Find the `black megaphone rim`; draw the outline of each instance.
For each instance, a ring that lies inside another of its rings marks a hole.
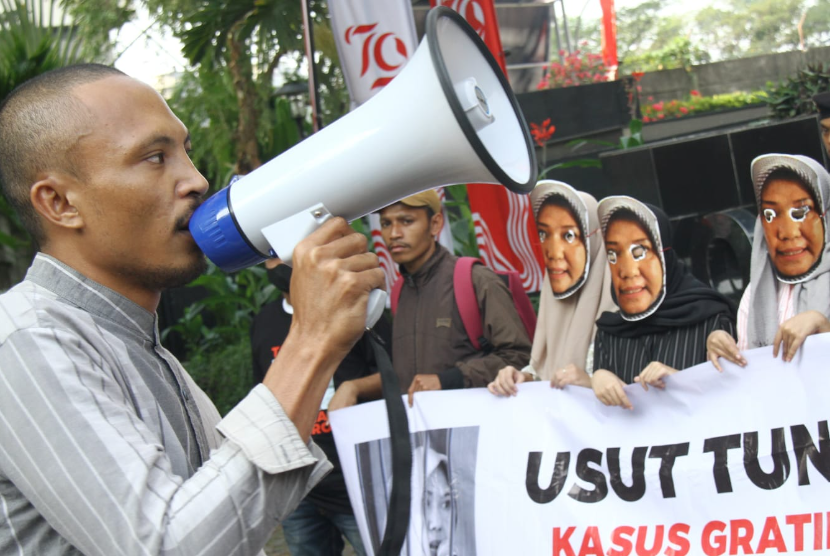
[[[534,188],[537,180],[537,165],[534,148],[531,142],[530,135],[525,119],[506,77],[483,41],[462,16],[448,7],[438,6],[429,11],[426,22],[426,33],[433,65],[438,75],[443,92],[458,123],[473,149],[483,164],[499,182],[514,193],[527,194]],[[452,19],[471,39],[491,68],[499,81],[513,109],[522,130],[530,164],[528,182],[519,182],[511,178],[494,159],[467,118],[456,93],[442,54],[440,44],[437,36],[438,20],[445,17]]]

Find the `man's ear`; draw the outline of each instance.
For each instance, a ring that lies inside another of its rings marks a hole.
[[[442,229],[444,224],[444,220],[443,211],[434,214],[431,219],[430,224],[430,233],[433,237],[437,238],[440,233]]]
[[[30,199],[35,210],[48,224],[64,228],[77,229],[83,227],[83,219],[77,208],[72,201],[74,197],[72,188],[76,185],[75,180],[65,175],[51,174],[36,182],[30,189]]]

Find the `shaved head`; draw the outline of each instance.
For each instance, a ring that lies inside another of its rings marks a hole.
[[[18,214],[24,226],[38,244],[43,245],[46,239],[37,214],[30,200],[30,187],[47,172],[65,172],[78,177],[79,170],[71,155],[72,149],[78,136],[78,130],[89,123],[88,108],[70,93],[75,87],[125,73],[111,67],[97,64],[83,64],[62,68],[45,73],[22,84],[11,93],[0,107],[0,180],[5,195]]]

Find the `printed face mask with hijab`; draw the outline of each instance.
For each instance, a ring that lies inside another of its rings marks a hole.
[[[553,180],[541,180],[530,195],[549,283],[554,299],[561,300],[574,295],[587,281],[591,263],[589,253],[591,242],[590,218],[586,204],[580,193],[567,184]],[[591,202],[595,202],[593,197],[588,196]]]
[[[824,238],[825,233],[823,220],[810,191],[797,180],[779,177],[774,177],[766,181],[761,194],[762,225],[771,262],[780,275],[791,279],[807,274],[820,260],[825,245]]]
[[[564,294],[581,282],[586,273],[587,252],[583,233],[571,210],[557,202],[553,203],[546,202],[537,213],[537,226],[549,279],[550,285],[554,294],[560,295]]]
[[[618,218],[612,220],[608,227],[605,238],[614,292],[621,311],[628,315],[637,315],[645,313],[658,302],[663,291],[663,268],[652,241],[641,224],[635,220]]]
[[[667,275],[661,235],[661,225],[668,226],[668,222],[661,223],[650,207],[630,197],[616,196],[600,201],[599,210],[612,282],[612,290],[622,318],[628,321],[637,321],[652,315],[660,306],[666,296]]]

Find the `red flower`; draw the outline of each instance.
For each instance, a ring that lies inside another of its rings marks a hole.
[[[659,102],[652,105],[652,109],[655,111],[662,111],[664,107],[664,103],[663,102]]]
[[[548,118],[543,121],[540,125],[534,123],[530,123],[530,131],[535,143],[540,147],[544,147],[545,144],[555,132],[555,126],[550,123],[552,119]]]
[[[682,114],[688,114],[689,111],[688,108],[685,107],[681,105],[679,109]]]
[[[694,97],[698,97],[701,96],[700,92],[696,90],[691,90],[690,93],[690,95]]]
[[[643,76],[644,76],[645,72],[632,72],[632,76],[636,82],[639,82]]]
[[[663,119],[665,118],[665,114],[662,114],[662,113],[657,116],[658,119]]]

